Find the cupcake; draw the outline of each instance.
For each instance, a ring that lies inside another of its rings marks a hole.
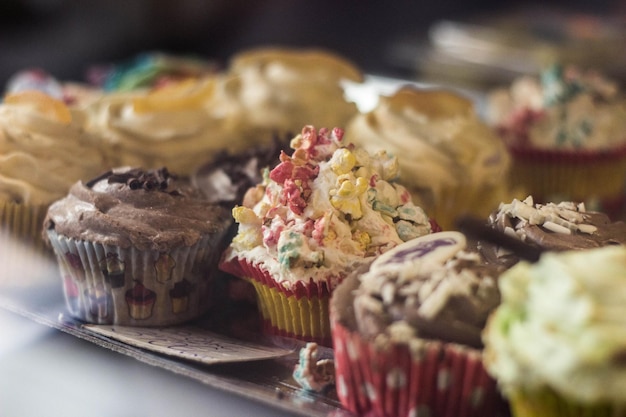
[[[41,226],[49,204],[65,195],[72,184],[79,180],[87,180],[102,171],[105,161],[93,138],[84,131],[82,114],[68,107],[61,99],[37,90],[16,90],[5,95],[0,107],[0,227],[8,231],[8,236],[21,239],[32,248],[43,250],[44,246],[41,237]]]
[[[502,201],[514,196],[504,178],[508,172],[510,160],[507,150],[495,132],[477,116],[471,101],[455,92],[442,90],[428,90],[407,86],[388,96],[382,96],[378,104],[372,111],[355,116],[346,127],[346,140],[365,147],[370,153],[383,149],[398,157],[400,163],[402,184],[410,190],[416,201],[436,219],[443,229],[453,229],[455,219],[461,215],[468,214],[484,218]]]
[[[513,158],[510,180],[513,185],[523,187],[526,193],[533,194],[538,201],[572,200],[585,202],[590,208],[608,213],[614,218],[623,214],[626,173],[626,98],[614,82],[593,71],[586,71],[570,66],[554,65],[545,69],[539,77],[525,76],[514,81],[509,89],[499,89],[491,93],[487,101],[486,117],[489,123],[498,129]]]
[[[515,238],[542,251],[582,250],[612,245],[626,245],[626,223],[619,221],[613,222],[606,213],[585,210],[585,204],[569,201],[542,204],[534,202],[534,198],[530,196],[522,201],[514,199],[511,203],[503,203],[489,217],[487,225],[492,228]],[[494,262],[500,262],[511,265],[520,260],[516,254],[494,245],[484,245],[483,254],[490,260]]]
[[[69,315],[88,323],[139,326],[162,326],[178,324],[199,317],[210,307],[213,282],[219,256],[225,245],[224,238],[233,221],[227,210],[206,201],[197,189],[170,174],[167,169],[147,170],[125,167],[112,170],[85,183],[79,181],[71,187],[67,196],[53,203],[48,209],[44,224],[44,235],[56,255],[63,282]]]
[[[276,134],[280,137],[286,135],[295,136],[305,124],[321,126],[345,126],[349,119],[358,112],[356,104],[345,98],[344,81],[359,83],[363,81],[363,74],[357,66],[342,56],[320,49],[306,49],[261,47],[243,51],[234,55],[219,78],[216,89],[216,101],[211,104],[211,110],[218,118],[228,115],[227,119],[236,124],[234,128],[236,136],[229,145],[233,151],[241,151],[250,143],[269,143]]]
[[[229,146],[229,141],[233,140],[233,135],[226,135],[225,120],[210,115],[206,103],[212,99],[215,89],[215,79],[211,75],[200,78],[192,78],[180,80],[172,80],[165,84],[147,88],[107,92],[83,108],[87,116],[85,129],[100,141],[112,166],[140,166],[146,169],[157,169],[163,165],[182,176],[190,176],[200,166],[220,150]]]
[[[580,251],[551,252],[543,255],[537,263],[521,262],[503,274],[499,283],[502,295],[502,302],[489,319],[483,335],[485,346],[485,366],[510,402],[512,413],[515,417],[535,417],[626,416],[626,369],[623,358],[626,350],[626,338],[623,321],[626,316],[626,249],[620,245]]]
[[[297,338],[327,346],[331,344],[328,311],[328,299],[333,290],[352,270],[405,241],[432,232],[429,218],[421,208],[414,205],[407,190],[397,183],[398,160],[382,152],[372,155],[360,148],[342,143],[343,131],[337,128],[331,130],[323,128],[318,131],[313,126],[306,126],[291,142],[292,155],[282,153],[278,166],[264,173],[264,182],[246,193],[242,205],[233,208],[233,217],[238,224],[238,232],[219,263],[221,269],[251,282],[256,288],[259,304],[268,333]]]
[[[500,302],[497,280],[505,266],[487,263],[460,232],[447,231],[423,236],[406,242],[380,256],[368,266],[356,271],[343,281],[332,295],[331,318],[336,374],[337,393],[344,407],[357,415],[406,417],[420,415],[435,417],[506,415],[507,407],[497,389],[496,384],[483,367],[481,334],[488,316]]]

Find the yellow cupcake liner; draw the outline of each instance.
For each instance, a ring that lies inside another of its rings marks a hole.
[[[329,345],[330,332],[329,307],[329,297],[298,298],[294,295],[290,296],[276,289],[265,285],[253,279],[246,279],[254,285],[257,294],[259,309],[270,333],[310,341],[315,341],[321,344]]]
[[[513,417],[626,417],[626,407],[618,407],[614,405],[605,403],[587,404],[580,403],[570,399],[566,399],[549,389],[542,389],[544,390],[530,391],[518,390],[510,395],[509,400]]]
[[[257,297],[257,305],[263,319],[263,332],[268,335],[287,337],[308,342],[314,342],[324,346],[332,346],[329,312],[329,303],[332,290],[332,282],[336,281],[337,277],[329,276],[325,280],[315,281],[298,281],[287,287],[273,278],[270,273],[259,264],[236,257],[228,260],[224,259],[218,264],[221,270],[251,283],[255,290]]]

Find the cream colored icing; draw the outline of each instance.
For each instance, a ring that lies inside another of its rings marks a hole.
[[[71,185],[78,180],[86,180],[99,173],[104,169],[104,160],[93,137],[83,131],[83,115],[78,111],[70,111],[58,100],[43,97],[44,104],[29,100],[24,100],[16,104],[5,102],[0,105],[0,200],[35,205],[48,204],[66,194]],[[54,111],[48,112],[45,107],[52,103],[68,115],[69,120],[61,120],[55,116]]]
[[[242,116],[236,117],[240,123],[238,130],[247,135],[252,134],[256,136],[272,133],[296,135],[304,125],[312,123],[319,126],[338,126],[343,128],[351,117],[358,112],[356,104],[348,101],[341,83],[345,80],[362,82],[362,75],[359,69],[345,59],[325,51],[264,48],[239,53],[234,56],[222,80],[226,99],[219,102],[229,102],[231,111],[242,112]]]
[[[359,144],[372,153],[383,148],[397,157],[402,168],[401,179],[403,184],[413,189],[427,190],[433,194],[434,204],[440,203],[443,197],[444,190],[463,186],[476,187],[499,187],[509,165],[509,156],[501,141],[489,127],[479,119],[469,101],[452,92],[420,90],[410,87],[404,87],[392,95],[381,97],[379,104],[371,112],[354,117],[346,128],[346,140]]]
[[[483,336],[486,347],[485,360],[487,369],[499,382],[504,391],[509,394],[517,390],[540,390],[548,387],[563,396],[586,403],[602,402],[624,404],[626,400],[626,366],[624,360],[626,349],[626,333],[623,328],[626,315],[626,248],[613,246],[596,249],[544,254],[537,264],[521,262],[502,275],[499,282],[502,295],[502,303],[491,317]]]
[[[274,278],[288,287],[298,281],[335,279],[334,285],[350,271],[406,240],[432,232],[429,219],[420,207],[414,205],[407,190],[396,183],[398,171],[397,159],[382,152],[372,155],[361,149],[342,143],[343,130],[320,129],[319,134],[312,126],[306,126],[292,142],[293,156],[281,155],[281,163],[270,172],[266,172],[264,183],[250,192],[244,200],[245,206],[237,206],[232,212],[240,227],[224,259],[242,258],[269,271]]]
[[[213,90],[208,86],[204,92],[197,92],[212,80],[200,79],[189,81],[193,85],[184,87],[170,86],[173,95],[178,95],[168,102],[166,90],[136,90],[129,92],[116,92],[103,95],[100,99],[87,105],[88,121],[87,129],[100,137],[109,149],[112,166],[140,166],[147,169],[165,166],[182,175],[189,175],[218,150],[229,148],[229,136],[225,133],[223,121],[211,116],[205,107],[206,103],[210,100]]]

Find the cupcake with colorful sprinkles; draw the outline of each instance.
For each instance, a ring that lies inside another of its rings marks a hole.
[[[497,128],[512,154],[513,162],[510,178],[514,186],[523,187],[525,192],[534,195],[539,202],[568,200],[585,202],[590,209],[603,211],[615,217],[621,214],[624,204],[624,189],[626,177],[626,97],[615,82],[594,71],[587,71],[571,66],[554,65],[545,69],[538,77],[524,76],[514,81],[510,88],[496,90],[489,95],[486,116],[490,124]]]
[[[331,344],[328,310],[329,297],[335,287],[353,270],[372,261],[375,257],[408,240],[430,233],[433,227],[429,218],[423,210],[414,204],[408,191],[397,183],[399,171],[398,160],[382,151],[372,155],[360,148],[342,142],[343,129],[317,129],[307,125],[291,142],[292,154],[282,153],[277,167],[265,171],[263,183],[249,190],[243,200],[243,204],[233,209],[233,216],[239,225],[237,234],[223,256],[220,265],[221,269],[251,282],[257,290],[258,302],[268,333],[316,342],[327,346]]]

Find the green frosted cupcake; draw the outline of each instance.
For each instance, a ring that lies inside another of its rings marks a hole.
[[[502,303],[490,318],[483,335],[485,346],[485,365],[509,400],[514,417],[573,417],[626,416],[626,335],[625,329],[626,307],[626,247],[612,246],[597,249],[544,254],[537,264],[521,262],[502,275],[499,282],[502,295]]]

